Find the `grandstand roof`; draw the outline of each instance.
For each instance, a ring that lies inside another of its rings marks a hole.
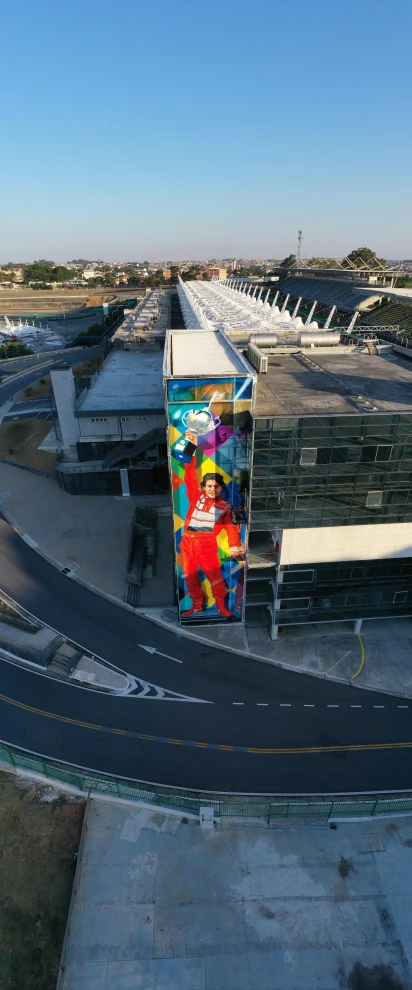
[[[386,297],[400,303],[412,305],[412,288],[383,288],[385,287],[366,289],[358,289],[358,287],[354,287],[354,292],[361,291],[370,295],[382,297]]]
[[[380,297],[381,293],[365,287],[356,287],[350,282],[338,278],[334,279],[329,278],[323,279],[310,276],[306,277],[301,276],[291,276],[281,280],[277,286],[281,292],[312,301],[316,300],[321,304],[331,306],[336,305],[339,310],[353,312],[364,307],[365,302],[370,306],[375,298],[376,302]]]
[[[327,271],[331,273],[352,275],[357,274],[361,277],[364,275],[370,275],[384,277],[392,277],[394,273],[398,274],[403,271],[403,265],[393,266],[392,267],[387,265],[374,256],[371,263],[367,263],[358,257],[354,263],[348,256],[342,259],[332,258],[317,258],[298,260],[284,267],[289,271],[304,272],[308,270],[315,272],[320,272]]]

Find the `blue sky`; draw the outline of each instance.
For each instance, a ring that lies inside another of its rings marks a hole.
[[[304,229],[303,254],[343,255],[354,247],[368,245],[387,258],[412,258],[411,166],[412,158],[410,37],[412,26],[412,4],[403,0],[393,9],[381,0],[348,0],[343,4],[328,2],[249,0],[132,0],[77,0],[64,4],[23,0],[19,5],[3,5],[1,54],[0,261],[45,257],[61,261],[77,257],[139,260],[243,256],[281,257],[295,249],[298,228]]]

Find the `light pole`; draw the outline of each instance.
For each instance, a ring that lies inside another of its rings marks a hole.
[[[64,338],[67,343],[67,316],[63,306],[58,307],[61,309],[63,315],[64,325]]]

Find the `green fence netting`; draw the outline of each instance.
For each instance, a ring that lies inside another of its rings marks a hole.
[[[16,769],[44,776],[55,784],[74,786],[82,792],[99,794],[147,803],[176,811],[198,815],[200,805],[213,805],[215,818],[257,821],[269,824],[280,820],[345,818],[364,817],[412,813],[412,793],[374,795],[370,794],[336,797],[300,797],[228,796],[208,793],[198,794],[173,791],[131,780],[106,776],[45,758],[0,742],[0,762]]]

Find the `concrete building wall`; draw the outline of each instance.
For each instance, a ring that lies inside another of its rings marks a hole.
[[[59,366],[51,369],[51,377],[60,427],[62,438],[62,444],[65,452],[74,449],[79,436],[79,432],[78,421],[74,414],[74,410],[76,398],[74,378],[72,368],[68,366]]]
[[[166,418],[164,414],[151,415],[143,413],[139,415],[127,414],[127,409],[122,416],[110,416],[103,413],[88,417],[82,417],[78,419],[79,429],[78,439],[91,441],[112,439],[117,440],[127,440],[142,436],[156,428],[166,429]]]
[[[313,563],[358,560],[369,560],[387,558],[412,557],[412,523],[374,524],[376,525],[288,529],[283,530],[281,544],[280,565],[284,566],[302,563]]]

